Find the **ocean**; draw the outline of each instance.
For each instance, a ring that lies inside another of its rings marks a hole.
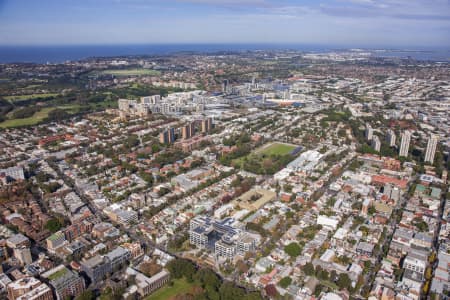
[[[51,46],[0,46],[0,63],[59,63],[67,61],[74,61],[92,57],[130,56],[133,55],[158,55],[175,53],[180,52],[191,52],[208,53],[224,51],[269,50],[284,50],[288,49],[309,52],[326,52],[345,49],[342,45],[334,47],[330,46],[282,44],[149,44],[147,45],[85,45]],[[450,49],[414,49],[410,50],[394,49],[389,50],[375,51],[375,55],[379,56],[396,57],[410,57],[420,60],[441,61],[450,62]]]

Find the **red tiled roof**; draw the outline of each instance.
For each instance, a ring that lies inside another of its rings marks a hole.
[[[388,183],[393,184],[397,186],[402,189],[405,189],[407,185],[407,180],[403,180],[395,178],[389,176],[379,175],[373,175],[372,178],[372,182],[376,184],[383,184],[383,185]]]

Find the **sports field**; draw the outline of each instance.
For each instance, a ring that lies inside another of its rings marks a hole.
[[[285,155],[291,153],[297,146],[290,144],[281,143],[277,142],[273,142],[275,143],[267,144],[257,149],[255,152],[259,154],[268,155]]]
[[[108,70],[104,70],[100,72],[101,74],[108,75],[112,75],[120,77],[121,76],[148,76],[159,75],[160,73],[159,71],[148,69],[124,69],[122,70],[110,69]]]
[[[284,156],[290,154],[293,150],[297,148],[298,146],[292,144],[288,144],[279,142],[275,142],[266,144],[253,151],[248,155],[233,160],[233,164],[236,166],[242,166],[243,162],[247,159],[253,157],[257,157],[262,160],[265,157],[269,157],[273,155]]]

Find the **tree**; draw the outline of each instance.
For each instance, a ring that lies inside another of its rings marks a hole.
[[[310,276],[314,275],[315,269],[314,270],[314,265],[312,263],[308,262],[308,264],[307,262],[303,268],[303,272],[307,275]]]
[[[79,295],[74,299],[76,300],[94,300],[95,298],[93,292],[90,290],[86,290],[84,291]]]
[[[322,271],[324,269],[319,265],[317,265],[315,269],[315,274],[317,278],[318,276]]]
[[[220,286],[220,281],[217,275],[210,269],[206,268],[203,268],[197,271],[194,277],[194,278],[201,283],[203,287],[208,288],[208,287],[213,289],[217,291]]]
[[[65,119],[69,117],[71,115],[68,113],[63,109],[56,108],[48,113],[47,121],[60,121]]]
[[[299,256],[301,253],[302,249],[298,243],[294,242],[284,247],[284,251],[291,257],[293,258]]]
[[[153,184],[153,178],[152,174],[142,171],[141,172],[140,170],[139,175],[143,180],[147,182],[148,186],[152,186]]]
[[[348,275],[349,274],[344,273],[340,273],[338,279],[336,283],[339,287],[341,289],[346,289],[348,290],[351,286],[351,280]]]
[[[367,236],[369,232],[369,228],[365,226],[360,226],[359,230],[366,236]]]
[[[336,271],[335,270],[331,270],[330,274],[329,275],[329,280],[334,282],[337,278],[337,276],[338,276]]]
[[[318,284],[316,287],[315,292],[314,290],[314,295],[315,297],[319,297],[319,295],[323,292],[321,291],[325,288],[324,287],[322,284]]]
[[[399,268],[395,268],[394,271],[395,280],[398,281],[400,281],[402,277],[403,273],[403,269]]]
[[[350,164],[348,168],[350,170],[355,172],[361,165],[359,161],[355,160],[353,160]]]
[[[152,147],[152,153],[156,153],[160,151],[161,148],[159,144],[152,144],[151,149]]]
[[[45,225],[44,227],[48,230],[53,233],[57,232],[61,227],[62,226],[58,219],[50,219]]]
[[[51,182],[47,184],[42,184],[41,187],[44,192],[48,194],[56,192],[61,186],[58,182]]]
[[[123,289],[113,290],[112,288],[108,287],[107,288],[103,290],[99,298],[97,299],[102,300],[120,300],[124,291]]]
[[[317,273],[317,277],[322,280],[327,280],[329,279],[329,275],[328,271],[325,270],[321,268]]]
[[[171,191],[168,188],[162,187],[158,190],[158,196],[161,197],[169,193]]]
[[[292,219],[295,215],[296,214],[292,211],[288,211],[285,213],[286,219]]]
[[[13,111],[12,114],[13,119],[17,119],[26,118],[33,116],[34,114],[40,110],[39,107],[35,106],[28,106],[30,107],[26,107]]]
[[[166,267],[169,271],[170,272],[172,277],[174,278],[178,278],[185,277],[188,281],[192,281],[194,275],[196,271],[196,269],[193,263],[188,260],[184,259],[174,259],[167,263]]]
[[[41,183],[45,182],[52,178],[52,176],[51,175],[44,172],[41,172],[37,173],[35,177],[38,182]]]
[[[182,248],[184,243],[188,238],[189,237],[187,233],[181,235],[177,235],[168,241],[168,248],[176,252],[177,251]]]
[[[425,274],[425,278],[428,282],[429,281],[432,279],[432,275],[433,276],[431,267],[427,267],[426,270]]]
[[[433,251],[430,256],[429,255],[428,261],[431,265],[434,264],[435,260],[436,262],[436,252]]]
[[[253,292],[246,294],[243,299],[244,300],[262,300],[262,299],[261,295],[257,292]]]
[[[278,284],[282,287],[285,288],[286,288],[292,283],[292,279],[289,277],[285,277],[281,279]]]
[[[428,279],[424,284],[422,288],[422,291],[424,295],[427,295],[429,291],[430,283],[430,282]]]
[[[219,290],[220,298],[222,300],[230,300],[241,299],[245,296],[245,291],[242,289],[237,287],[233,284],[229,282],[224,282],[221,286]]]
[[[289,184],[285,184],[283,187],[284,191],[289,193],[292,192],[293,186]]]

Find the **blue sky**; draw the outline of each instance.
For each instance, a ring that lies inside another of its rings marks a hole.
[[[263,0],[52,0],[0,0],[0,44],[6,45],[87,44],[120,44],[185,43],[271,43],[358,46],[362,47],[379,46],[450,47],[450,0]]]

